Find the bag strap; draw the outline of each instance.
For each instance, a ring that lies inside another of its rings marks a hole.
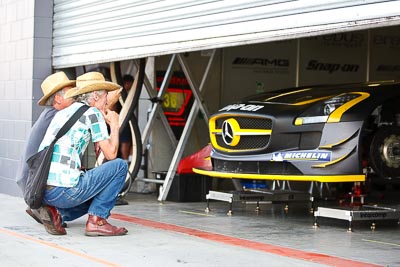
[[[89,107],[90,106],[84,105],[80,107],[63,126],[58,132],[56,135],[54,140],[53,141],[54,143],[67,132],[84,113]]]

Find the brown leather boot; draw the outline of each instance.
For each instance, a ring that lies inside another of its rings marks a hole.
[[[62,220],[60,215],[55,207],[51,206],[45,206],[39,209],[38,209],[41,221],[43,224],[46,230],[49,234],[56,235],[64,235],[66,234],[66,230],[62,227]]]
[[[86,228],[85,235],[90,236],[117,236],[124,235],[129,231],[123,227],[119,228],[110,224],[106,221],[106,219],[96,216],[90,214],[86,224]]]

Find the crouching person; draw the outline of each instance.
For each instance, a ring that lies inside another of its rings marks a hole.
[[[65,94],[65,98],[76,98],[75,103],[57,113],[52,121],[40,146],[39,151],[50,144],[58,131],[64,124],[82,105],[91,106],[64,136],[59,139],[55,145],[50,168],[44,200],[45,206],[40,213],[40,217],[47,232],[56,235],[63,235],[67,233],[63,226],[63,222],[74,220],[88,213],[85,234],[89,236],[115,236],[127,234],[127,229],[114,226],[108,223],[106,219],[110,216],[110,212],[114,206],[118,195],[124,184],[128,169],[126,161],[116,158],[119,145],[119,115],[115,112],[106,109],[107,99],[107,92],[121,88],[118,84],[106,81],[101,73],[95,72],[90,72],[77,77],[76,87],[71,89]],[[95,145],[96,150],[101,150],[108,161],[99,166],[85,172],[81,170],[81,158],[91,140]],[[109,124],[110,134],[107,128]]]

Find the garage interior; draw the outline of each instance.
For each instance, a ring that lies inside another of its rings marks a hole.
[[[233,193],[239,191],[243,185],[236,180],[200,177],[195,173],[179,174],[179,161],[205,148],[209,142],[207,122],[210,115],[223,106],[234,103],[247,96],[277,89],[316,84],[360,83],[370,81],[400,80],[399,64],[400,56],[399,26],[381,28],[325,35],[289,40],[153,57],[147,60],[144,84],[134,115],[139,127],[142,152],[131,156],[140,158],[136,163],[141,165],[131,168],[137,170],[137,176],[129,187],[130,191],[123,194],[124,204],[136,205],[139,193],[148,193],[162,203],[166,201],[183,202],[208,202],[204,205],[195,203],[196,209],[187,212],[210,214],[217,213],[243,217],[251,221],[252,213],[261,214],[266,210],[282,210],[289,215],[292,209],[299,209],[294,213],[309,220],[307,209],[313,212],[313,226],[318,228],[321,224],[343,228],[350,232],[368,228],[374,230],[383,227],[390,229],[399,221],[398,199],[399,185],[397,179],[367,180],[366,184],[269,181],[253,181],[254,188],[271,188],[271,194]],[[75,68],[75,75],[80,75],[85,70],[106,70],[105,75],[116,82],[125,74],[131,74],[138,79],[141,61],[133,59],[109,64],[96,64]],[[182,100],[186,98],[191,90],[191,99],[185,102],[184,122],[177,126],[171,118],[170,100],[173,93],[180,93]],[[369,191],[354,195],[352,190],[362,187]],[[366,211],[376,217],[360,218]]]

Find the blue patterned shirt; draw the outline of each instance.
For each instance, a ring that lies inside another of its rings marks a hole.
[[[80,118],[65,135],[58,140],[55,145],[47,183],[49,185],[64,187],[73,187],[79,182],[79,178],[81,174],[81,158],[85,151],[90,141],[95,142],[105,140],[110,138],[104,118],[99,110],[94,107],[90,107]],[[55,136],[59,130],[66,122],[83,104],[81,103],[73,103],[72,105],[58,112],[51,122],[43,139],[38,151],[42,150],[49,145],[54,140]]]

